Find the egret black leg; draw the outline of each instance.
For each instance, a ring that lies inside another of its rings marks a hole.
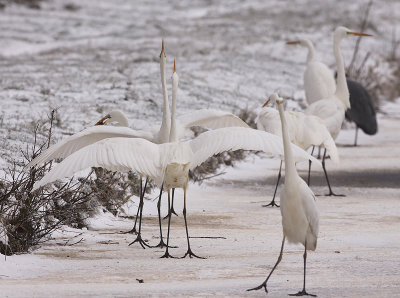
[[[305,245],[305,249],[303,257],[304,261],[304,275],[303,286],[303,290],[298,292],[299,293],[293,294],[289,294],[289,296],[309,296],[316,297],[316,295],[307,293],[305,288],[306,274],[306,261],[307,257],[306,242]]]
[[[358,128],[359,128],[357,124],[356,126],[355,135],[354,146],[357,146],[358,132]]]
[[[161,211],[161,200],[163,189],[163,184],[160,189],[160,193],[157,205],[158,213],[159,224],[160,236],[160,242],[155,246],[151,246],[154,248],[158,247],[162,248],[166,246],[165,242],[163,241],[162,228]]]
[[[174,209],[174,194],[175,188],[173,188],[172,193],[172,199],[170,212],[175,215],[178,216],[178,215]]]
[[[173,206],[174,204],[174,196],[175,188],[172,188],[172,203],[170,208],[168,208],[168,213],[163,219],[169,218],[168,217],[171,213],[176,215],[177,217],[178,215],[175,211]]]
[[[310,159],[309,161],[309,167],[308,174],[308,178],[307,183],[309,187],[310,185],[310,174],[312,161]],[[313,146],[312,150],[310,155],[312,156],[315,148],[315,146]]]
[[[283,161],[281,159],[279,174],[278,172],[278,177],[274,193],[272,201],[268,204],[264,205],[261,206],[264,207],[269,207],[269,206],[273,207],[275,206],[279,208],[280,206],[275,203],[275,199],[277,190],[281,176],[282,164]]]
[[[176,258],[169,254],[168,248],[170,247],[169,244],[170,227],[171,217],[171,213],[169,213],[168,216],[168,224],[167,239],[166,250],[163,256],[160,257],[163,258]],[[168,210],[170,210],[171,201],[170,196],[170,190],[168,190]]]
[[[135,223],[133,229],[131,230],[133,234],[134,233],[137,234],[136,225],[137,225],[137,221],[139,216],[140,210],[139,206],[137,212],[135,219]]]
[[[206,259],[203,257],[197,256],[197,255],[193,253],[190,246],[188,230],[186,215],[186,186],[184,189],[184,205],[183,212],[185,224],[187,239],[188,249],[184,256],[181,258],[185,258],[187,256],[191,257],[190,258],[194,257],[202,259]]]
[[[139,220],[139,230],[137,236],[137,237],[134,241],[129,244],[129,246],[137,242],[141,245],[144,250],[147,247],[151,247],[142,239],[141,234],[142,215],[144,202],[144,196],[148,181],[148,178],[146,178],[144,187],[142,191],[141,191],[139,207],[140,211]]]
[[[285,242],[285,237],[284,235],[282,242],[280,253],[277,261],[273,268],[264,282],[260,285],[254,288],[248,289],[247,291],[259,290],[263,288],[264,288],[265,292],[268,293],[267,287],[267,283],[269,279],[273,272],[281,261],[282,260],[284,244]]]
[[[137,222],[140,212],[140,202],[137,210],[137,213],[135,219],[134,227],[130,230],[125,232],[120,232],[123,234],[136,234],[138,233],[136,229]],[[140,177],[140,195],[141,197],[142,189],[142,177]]]
[[[324,153],[322,161],[322,165],[326,179],[328,185],[329,191],[329,193],[325,196],[340,196],[344,197],[346,195],[341,194],[337,194],[333,193],[332,189],[331,188],[327,173],[325,165],[326,149],[324,149]]]

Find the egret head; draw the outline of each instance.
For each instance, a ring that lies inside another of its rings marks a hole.
[[[162,64],[165,64],[166,60],[166,55],[164,47],[164,40],[162,40],[162,47],[160,55],[160,60]]]
[[[276,93],[272,93],[274,94],[271,94],[267,101],[264,103],[263,107],[267,106],[270,102],[272,105],[279,104],[277,105],[282,104],[283,104],[284,100],[283,98],[279,97],[280,96]]]
[[[345,27],[341,26],[340,26],[336,28],[334,35],[334,37],[340,39],[344,38],[348,36],[372,36],[371,34],[356,32],[353,31]]]
[[[177,73],[176,72],[176,67],[175,58],[174,60],[174,69],[172,77],[173,86],[176,86],[177,87],[179,81],[179,77]]]
[[[129,122],[127,118],[123,112],[119,110],[113,110],[108,114],[98,121],[95,125],[104,125],[108,123],[116,123],[117,126],[123,126],[127,127],[129,126]]]

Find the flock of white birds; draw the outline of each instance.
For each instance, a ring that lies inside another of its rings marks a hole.
[[[250,290],[267,289],[267,282],[282,258],[285,241],[304,244],[304,278],[303,289],[294,296],[314,295],[307,293],[305,284],[307,250],[316,250],[319,226],[319,216],[313,192],[309,187],[311,162],[321,163],[304,150],[316,146],[324,148],[322,163],[329,189],[329,195],[335,195],[331,188],[325,166],[327,152],[334,163],[340,162],[335,140],[339,133],[345,116],[345,110],[350,107],[349,93],[346,81],[344,64],[340,49],[340,42],[347,36],[370,36],[369,34],[354,32],[344,27],[338,27],[334,33],[334,52],[338,75],[336,84],[332,72],[323,64],[314,59],[315,50],[310,40],[303,40],[288,42],[293,45],[298,44],[308,48],[307,65],[304,75],[304,85],[306,97],[309,106],[304,113],[298,112],[285,112],[283,106],[284,100],[275,93],[270,96],[257,117],[257,130],[251,128],[238,117],[228,112],[204,109],[176,118],[177,95],[179,79],[174,60],[174,71],[172,77],[172,103],[170,109],[166,83],[166,55],[163,41],[160,57],[160,67],[163,96],[163,109],[161,125],[146,131],[140,131],[129,128],[129,122],[126,116],[119,110],[112,111],[94,125],[48,148],[28,164],[27,168],[36,166],[56,158],[65,158],[62,162],[52,169],[39,181],[34,185],[33,190],[90,167],[100,167],[114,171],[134,171],[141,176],[141,188],[140,201],[138,209],[139,227],[136,240],[142,247],[149,246],[141,237],[141,222],[145,190],[149,180],[153,180],[160,189],[158,204],[158,214],[160,229],[160,242],[156,247],[165,247],[164,258],[174,257],[168,252],[171,215],[171,203],[175,188],[184,188],[184,204],[183,211],[187,240],[187,251],[184,256],[201,258],[194,253],[190,246],[186,210],[187,187],[189,180],[189,171],[197,167],[213,155],[224,151],[241,149],[263,151],[282,160],[273,200],[268,206],[277,206],[274,200],[281,174],[282,162],[285,161],[285,180],[284,187],[280,195],[280,208],[282,217],[283,237],[279,258],[268,276],[262,284]],[[160,208],[162,191],[168,192],[168,226],[167,243],[163,242]],[[301,179],[296,170],[296,162],[309,161],[308,183]],[[189,135],[192,126],[201,126],[210,129],[193,139],[181,141]],[[278,109],[266,106],[270,103]],[[116,125],[106,126],[109,122]]]

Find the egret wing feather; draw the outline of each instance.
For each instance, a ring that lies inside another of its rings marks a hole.
[[[310,104],[322,99],[327,98],[335,93],[336,85],[333,74],[326,65],[320,62],[316,61],[312,61],[307,64],[307,67],[304,73],[304,86],[307,102]]]
[[[223,151],[243,149],[244,150],[252,150],[263,151],[271,155],[276,155],[283,156],[283,145],[282,138],[267,132],[248,128],[236,127],[229,128],[223,128],[203,133],[194,140],[188,141],[193,152],[193,156],[190,167],[192,169],[201,164],[210,157]],[[299,147],[292,144],[293,153],[297,161],[307,160],[310,159],[318,164],[321,163]]]
[[[124,172],[132,170],[142,175],[155,179],[157,183],[159,178],[163,176],[163,169],[161,157],[162,156],[161,147],[144,139],[136,138],[132,139],[122,138],[109,138],[87,146],[71,154],[49,172],[39,181],[35,183],[33,190],[34,190],[44,185],[62,178],[71,176],[77,172],[90,167],[101,167],[113,171],[119,171]]]
[[[64,158],[86,146],[107,138],[123,137],[130,138],[143,138],[152,141],[153,136],[150,132],[134,130],[127,127],[105,126],[94,126],[88,128],[65,139],[52,146],[33,159],[25,168],[29,168],[49,161],[56,158]]]
[[[227,127],[249,127],[244,121],[235,115],[231,113],[217,110],[207,109],[202,109],[184,115],[178,118],[179,122],[187,129],[194,126],[202,126],[211,129],[215,129]]]
[[[316,116],[322,119],[323,122],[327,128],[333,139],[336,139],[340,131],[340,129],[344,120],[345,112],[345,108],[343,104],[339,100],[335,99],[328,98],[315,102],[306,109],[306,114]]]

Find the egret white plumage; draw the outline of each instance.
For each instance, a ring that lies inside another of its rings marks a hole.
[[[166,55],[164,45],[162,41],[162,49],[160,55],[160,69],[163,94],[163,109],[161,126],[154,125],[149,131],[143,130],[135,130],[128,128],[129,122],[126,116],[122,111],[116,110],[112,111],[96,123],[96,127],[91,127],[73,135],[52,146],[43,152],[29,163],[27,168],[43,163],[56,158],[64,158],[76,151],[86,146],[94,143],[102,139],[118,137],[137,138],[142,138],[155,143],[160,144],[169,142],[170,134],[171,120],[166,83],[166,72],[165,68],[166,60]],[[211,129],[234,126],[243,127],[248,127],[248,125],[238,117],[231,113],[217,110],[207,109],[201,109],[184,115],[178,118],[175,125],[176,137],[179,139],[185,136],[193,126],[202,126]],[[155,247],[162,247],[165,245],[163,241],[160,214],[162,189],[160,192],[158,203],[158,212],[160,228],[160,243]],[[136,240],[140,243],[142,247],[148,246],[141,238],[141,217],[139,216],[139,232]],[[139,202],[138,214],[140,215],[143,204],[143,198]],[[108,123],[115,123],[117,126],[102,126]],[[135,225],[130,232],[136,232],[136,220]],[[146,186],[141,190],[145,192]],[[171,206],[170,212],[174,212]]]
[[[306,99],[309,105],[321,99],[326,98],[334,94],[336,86],[334,76],[331,70],[324,64],[320,62],[315,59],[315,49],[313,43],[308,39],[299,39],[301,40],[287,42],[288,45],[299,45],[307,48],[308,52],[306,62],[306,69],[303,77]]]
[[[352,35],[359,36],[371,36],[370,34],[360,33],[351,31],[347,28],[341,26],[336,28],[334,35],[334,53],[336,61],[338,75],[336,89],[334,94],[324,99],[319,100],[310,105],[306,110],[306,114],[314,115],[321,118],[329,131],[333,139],[336,139],[341,129],[342,124],[344,120],[346,108],[350,108],[349,93],[346,81],[344,63],[340,48],[340,43],[344,38]],[[322,163],[325,176],[328,184],[329,190],[328,196],[332,195],[337,196],[332,190],[330,185],[329,180],[325,166],[326,150],[325,148]]]
[[[303,290],[292,296],[300,296],[305,295],[316,296],[307,293],[305,288],[306,272],[306,266],[307,250],[316,250],[319,227],[319,213],[315,203],[315,197],[312,191],[298,174],[295,165],[295,161],[293,157],[292,147],[290,145],[289,131],[283,106],[283,99],[276,94],[271,94],[270,100],[277,103],[281,122],[281,127],[283,139],[285,167],[285,182],[280,197],[283,233],[283,238],[280,253],[277,262],[264,282],[257,287],[248,290],[248,291],[257,290],[264,288],[267,293],[267,283],[271,275],[282,259],[284,245],[286,237],[289,242],[302,244],[304,247],[304,273]]]
[[[193,169],[215,154],[225,151],[242,149],[247,150],[260,150],[272,155],[283,155],[283,150],[281,138],[266,132],[255,130],[250,128],[238,127],[221,128],[203,133],[195,139],[183,142],[179,142],[176,136],[175,113],[176,92],[174,92],[171,120],[171,128],[170,135],[172,142],[161,144],[156,144],[140,138],[113,138],[105,139],[85,147],[71,154],[49,172],[39,181],[35,183],[33,190],[61,178],[70,176],[79,171],[89,167],[101,167],[115,171],[127,171],[132,170],[142,175],[153,179],[158,186],[164,185],[164,190],[169,192],[171,188],[184,188],[184,215],[188,246],[187,253],[183,256],[198,257],[191,251],[186,216],[186,191],[189,180],[188,176],[189,170]],[[312,160],[319,163],[316,159],[303,150],[292,144],[295,157],[299,160]],[[173,78],[174,91],[177,90],[178,76],[174,71]],[[168,251],[169,236],[164,257],[171,257]],[[169,214],[169,226],[171,217]]]
[[[301,112],[289,111],[285,111],[285,114],[290,141],[294,144],[305,150],[312,146],[314,151],[314,146],[322,146],[327,149],[327,151],[335,163],[339,163],[339,155],[335,143],[325,125],[319,117],[311,115],[307,115]],[[269,98],[264,104],[256,119],[257,129],[266,131],[282,137],[282,132],[279,112],[275,108],[269,107],[268,108]],[[272,206],[280,207],[275,203],[275,197],[281,176],[282,164],[282,159],[276,185],[272,201],[263,207]],[[308,184],[309,186],[310,180],[311,161],[309,161]]]

